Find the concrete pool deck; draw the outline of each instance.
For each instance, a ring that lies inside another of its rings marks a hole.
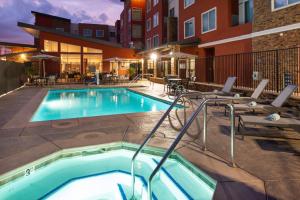
[[[209,107],[208,146],[209,151],[203,152],[201,139],[202,133],[201,115],[199,118],[200,126],[194,124],[175,150],[213,178],[218,181],[217,190],[215,194],[215,199],[300,199],[300,137],[299,130],[278,131],[277,129],[248,129],[249,135],[243,141],[240,136],[236,136],[236,158],[237,168],[229,167],[229,121],[223,114],[223,109],[216,107]],[[164,112],[154,112],[117,115],[54,121],[39,123],[28,123],[31,117],[47,92],[48,88],[31,88],[27,87],[19,90],[4,97],[0,98],[0,175],[11,170],[61,149],[122,141],[140,144]],[[172,117],[164,122],[157,134],[148,145],[166,148],[173,140],[177,133],[174,127],[180,127],[173,112]],[[169,98],[163,92],[163,86],[156,84],[150,87],[134,88],[134,90],[165,99]],[[55,86],[55,88],[69,87],[71,86]],[[183,111],[179,111],[180,117]],[[127,134],[123,135],[127,128]]]

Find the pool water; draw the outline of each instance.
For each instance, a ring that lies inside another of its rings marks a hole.
[[[111,88],[107,89],[103,88],[99,88],[95,89],[62,90],[50,90],[31,119],[32,122],[43,121],[66,119],[110,115],[132,113],[155,111],[167,110],[170,105],[166,102],[160,101],[123,88]]]
[[[130,162],[134,152],[126,149],[116,149],[102,153],[87,155],[80,155],[62,158],[52,162],[48,162],[46,166],[41,167],[26,176],[22,176],[14,180],[0,186],[0,199],[16,199],[20,200],[43,199],[85,199],[130,200],[132,193],[130,167]],[[183,200],[187,199],[208,200],[212,199],[215,188],[215,183],[212,179],[199,170],[197,175],[180,162],[175,159],[168,159],[159,172],[153,179],[152,184],[153,199],[163,200],[167,199],[169,200],[178,199]],[[135,199],[147,200],[147,181],[151,173],[161,158],[160,156],[155,156],[151,154],[142,153],[138,157],[135,164],[136,173],[135,194]],[[12,178],[15,175],[11,174]]]

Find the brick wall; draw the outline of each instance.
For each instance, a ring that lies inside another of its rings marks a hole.
[[[272,11],[272,0],[254,0],[254,10],[253,31],[255,32],[273,28],[284,26],[296,23],[300,23],[300,4],[281,9],[280,10]],[[258,51],[274,49],[280,49],[294,47],[300,45],[300,29],[292,31],[284,32],[281,34],[272,34],[264,36],[253,38],[253,50]]]

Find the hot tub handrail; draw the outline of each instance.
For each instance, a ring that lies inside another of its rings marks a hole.
[[[207,106],[206,104],[211,101],[224,101],[227,99],[215,98],[207,98],[207,100],[204,96],[203,100],[198,107],[192,114],[188,121],[187,122],[181,129],[176,138],[162,158],[153,171],[149,177],[147,187],[148,185],[148,200],[152,200],[152,193],[151,184],[152,180],[156,174],[160,169],[164,163],[174,150],[177,145],[186,132],[187,130],[196,118],[203,109],[205,113],[206,111]],[[234,107],[230,104],[228,104],[231,110],[231,115],[230,119],[231,123],[230,122],[231,130],[231,153],[232,163],[234,167],[234,145],[235,127],[234,123],[235,119],[234,115],[235,115],[234,111]]]
[[[177,104],[180,99],[184,97],[202,96],[204,95],[200,92],[190,92],[188,93],[184,93],[178,96],[173,102],[168,109],[163,115],[156,125],[154,127],[150,133],[149,133],[132,158],[131,163],[131,167],[132,185],[132,198],[134,198],[134,191],[135,179],[134,162],[139,153],[141,152],[144,147],[152,137],[163,122],[172,110]]]

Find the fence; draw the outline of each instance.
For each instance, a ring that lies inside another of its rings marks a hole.
[[[288,49],[283,49],[268,51],[237,54],[212,57],[196,59],[196,73],[197,81],[207,83],[224,84],[228,76],[236,76],[237,78],[236,86],[239,88],[248,88],[252,89],[256,87],[260,80],[263,78],[269,79],[269,83],[267,87],[267,90],[275,92],[280,92],[287,84],[294,84],[298,85],[298,89],[295,95],[300,96],[300,62],[299,64],[300,56],[300,48],[292,48]]]
[[[24,83],[25,73],[25,66],[23,65],[25,64],[12,62],[0,61],[0,95],[6,93],[19,87]]]

